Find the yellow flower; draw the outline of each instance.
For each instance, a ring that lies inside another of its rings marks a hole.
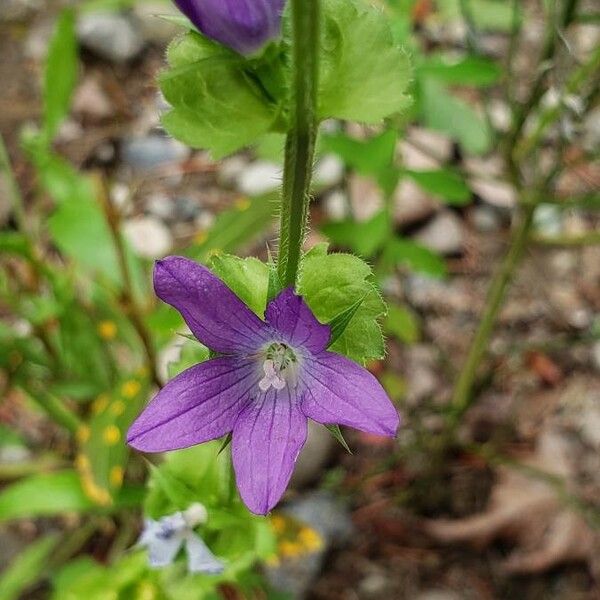
[[[114,416],[118,416],[122,415],[125,410],[125,404],[124,402],[120,400],[116,400],[116,401],[112,403],[109,410]]]
[[[109,481],[113,487],[119,487],[122,485],[124,474],[123,467],[116,465],[111,468],[109,475]]]
[[[279,543],[278,547],[280,555],[284,557],[295,557],[300,556],[303,552],[303,547],[296,542],[284,540]]]
[[[117,326],[114,321],[108,320],[104,320],[99,323],[97,328],[100,336],[101,337],[106,340],[111,340],[115,338],[117,333]]]
[[[270,567],[277,567],[280,565],[280,561],[277,555],[271,555],[265,559],[265,563]]]
[[[276,534],[282,534],[286,527],[286,523],[284,518],[280,515],[273,515],[270,520],[271,526],[273,530]]]
[[[91,467],[90,462],[88,457],[83,454],[77,454],[75,458],[75,465],[77,469],[83,472],[85,471],[89,471]]]
[[[85,443],[89,440],[91,432],[89,426],[85,425],[82,425],[77,428],[76,435],[77,441],[81,444]]]
[[[90,473],[84,472],[81,479],[83,489],[86,495],[92,500],[98,504],[106,506],[112,504],[112,499],[109,492],[107,490],[100,487],[95,483]]]
[[[199,245],[203,244],[206,240],[208,236],[207,232],[203,230],[200,231],[195,234],[194,238],[194,242]]]
[[[244,197],[239,197],[234,201],[234,205],[236,209],[240,211],[244,211],[248,209],[250,206],[250,201],[248,198]]]
[[[311,552],[319,550],[323,547],[323,540],[320,534],[315,530],[309,527],[302,527],[298,533],[298,539],[305,549]]]
[[[124,383],[121,388],[121,392],[124,397],[130,399],[135,397],[139,392],[141,388],[141,384],[136,380],[132,379]]]
[[[114,425],[109,425],[104,429],[103,434],[103,439],[106,444],[110,445],[114,445],[118,443],[121,437],[120,430]]]
[[[100,394],[94,401],[92,405],[92,411],[94,414],[98,414],[104,411],[107,406],[109,402],[109,398],[107,394]]]

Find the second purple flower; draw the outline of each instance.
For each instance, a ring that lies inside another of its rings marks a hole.
[[[173,0],[179,8],[204,35],[246,56],[258,50],[268,41],[280,35],[281,17],[286,0]]]
[[[303,299],[288,287],[268,304],[264,322],[250,310],[228,287],[207,268],[183,257],[169,257],[156,262],[154,284],[157,295],[180,312],[196,338],[221,356],[191,367],[174,378],[157,394],[128,431],[128,443],[140,451],[161,452],[183,448],[221,437],[232,432],[232,454],[237,483],[242,499],[252,512],[265,515],[280,499],[288,484],[298,455],[306,440],[308,418],[323,424],[341,424],[374,434],[394,437],[399,423],[398,413],[380,384],[369,371],[343,356],[326,350],[330,336],[330,326],[319,323]]]

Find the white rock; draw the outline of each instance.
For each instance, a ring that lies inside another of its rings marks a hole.
[[[75,113],[94,118],[101,119],[109,117],[114,114],[114,108],[108,96],[100,84],[97,78],[93,76],[87,76],[76,89],[73,100],[73,109]]]
[[[469,182],[470,189],[487,203],[496,207],[508,209],[513,208],[517,202],[517,193],[513,186],[506,182],[498,180],[471,178]]]
[[[277,189],[281,186],[282,176],[282,167],[278,164],[266,161],[259,160],[252,163],[243,170],[238,177],[237,184],[239,191],[246,195],[253,196],[264,194]]]
[[[126,221],[123,228],[124,234],[134,250],[139,255],[146,258],[152,259],[161,257],[167,254],[172,248],[172,239],[170,231],[161,221],[154,217],[150,216],[141,216]]]
[[[348,215],[348,200],[344,192],[340,190],[335,190],[326,196],[324,203],[325,210],[330,220],[339,221],[345,219]]]
[[[475,206],[471,212],[471,217],[474,227],[481,233],[489,233],[497,231],[502,227],[502,218],[498,211],[489,206],[481,205],[483,206]]]
[[[384,199],[383,194],[379,186],[370,178],[363,177],[353,173],[349,179],[349,191],[353,214],[357,221],[366,221],[380,211],[384,204]]]
[[[191,151],[188,147],[174,139],[158,135],[153,134],[148,136],[127,138],[123,141],[122,152],[124,162],[135,169],[144,170],[149,170],[167,164],[180,162],[187,159],[190,155]]]
[[[441,164],[450,160],[452,156],[452,140],[448,137],[441,133],[419,127],[411,127],[408,132],[406,140],[400,141],[398,149],[404,165],[408,168],[418,170],[432,169],[439,168]]]
[[[144,45],[144,41],[135,22],[125,15],[111,12],[97,12],[87,13],[83,12],[78,20],[77,27],[78,36],[82,45],[102,58],[117,63],[122,63],[133,59],[140,53]]]
[[[436,252],[446,255],[450,255],[459,253],[463,250],[464,238],[464,229],[461,220],[452,212],[448,210],[442,210],[416,234],[415,239],[425,246]]]
[[[401,226],[410,224],[424,219],[433,214],[438,206],[436,202],[419,186],[412,179],[405,177],[400,182],[394,193],[394,221]]]
[[[305,486],[310,483],[315,481],[322,473],[325,466],[331,455],[334,446],[337,442],[325,427],[309,420],[308,436],[307,440],[298,457],[290,485],[297,489]]]
[[[330,187],[338,184],[342,179],[344,172],[344,164],[337,156],[331,155],[324,155],[316,164],[314,175],[314,180],[315,184],[325,187]]]

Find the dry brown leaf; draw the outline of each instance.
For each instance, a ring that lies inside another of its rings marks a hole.
[[[566,507],[558,496],[555,488],[545,481],[509,467],[498,467],[498,480],[491,494],[487,509],[482,513],[467,518],[455,520],[433,520],[425,522],[425,529],[431,536],[444,543],[469,542],[482,547],[501,537],[513,540],[517,547],[502,566],[510,573],[532,573],[546,570],[560,563],[583,560],[592,561],[596,534],[579,514]],[[524,460],[523,464],[556,476],[567,479],[570,473],[569,460],[569,447],[564,437],[556,430],[546,430],[540,436],[535,452]]]

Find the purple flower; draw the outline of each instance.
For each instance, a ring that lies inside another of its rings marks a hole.
[[[391,437],[395,435],[399,422],[398,413],[375,377],[365,369],[347,358],[326,350],[331,328],[318,322],[302,298],[289,287],[268,304],[263,322],[219,279],[205,267],[183,257],[168,257],[155,263],[154,284],[157,295],[179,311],[195,336],[212,350],[224,355],[191,367],[174,378],[158,393],[130,428],[128,443],[140,451],[161,452],[183,448],[220,437],[232,432],[232,456],[239,491],[246,505],[254,513],[265,514],[279,501],[290,479],[295,462],[306,439],[308,417],[322,424],[342,424],[367,432]]]
[[[174,0],[178,7],[192,22],[200,31],[208,37],[245,55],[250,54],[259,49],[269,40],[278,36],[280,32],[281,17],[286,0]]]

